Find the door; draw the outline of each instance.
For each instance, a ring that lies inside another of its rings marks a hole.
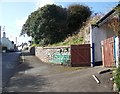
[[[90,44],[83,44],[81,45],[71,45],[71,65],[74,66],[90,66],[91,64],[91,59],[90,54],[91,56],[90,51]]]
[[[102,42],[102,56],[103,66],[106,67],[112,67],[114,64],[114,37],[112,37],[107,39],[103,41]]]

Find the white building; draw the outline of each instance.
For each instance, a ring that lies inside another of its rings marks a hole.
[[[91,26],[90,38],[90,42],[91,46],[93,49],[91,51],[91,59],[93,63],[94,64],[92,65],[97,64],[97,62],[102,62],[103,66],[109,67],[114,66],[118,66],[119,62],[119,35],[118,37],[119,33],[119,29],[118,31],[119,25],[119,15],[118,11],[113,8],[114,9],[110,11],[104,16],[99,20],[98,21],[96,24]],[[119,7],[120,6],[119,4],[115,7]]]
[[[3,32],[3,38],[2,36],[1,41],[2,47],[7,47],[7,50],[14,50],[14,45],[7,37],[6,39],[6,34],[7,33]]]

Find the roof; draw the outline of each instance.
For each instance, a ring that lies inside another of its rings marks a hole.
[[[99,20],[98,20],[94,26],[97,26],[102,22],[108,17],[116,11],[115,8],[119,6],[120,6],[120,2],[117,6],[110,11],[104,16]]]

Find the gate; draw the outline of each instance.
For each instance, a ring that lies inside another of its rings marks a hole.
[[[90,44],[84,44],[80,45],[71,45],[71,66],[90,66],[91,64],[91,58],[90,54],[91,56],[90,51]]]
[[[103,66],[106,67],[112,67],[114,64],[114,37],[112,37],[107,39],[103,41],[102,42],[102,56]]]

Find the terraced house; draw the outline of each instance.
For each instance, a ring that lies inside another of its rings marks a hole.
[[[14,49],[14,43],[12,43],[7,37],[6,39],[6,34],[7,33],[3,32],[3,37],[1,39],[2,49],[5,51],[13,51]]]

